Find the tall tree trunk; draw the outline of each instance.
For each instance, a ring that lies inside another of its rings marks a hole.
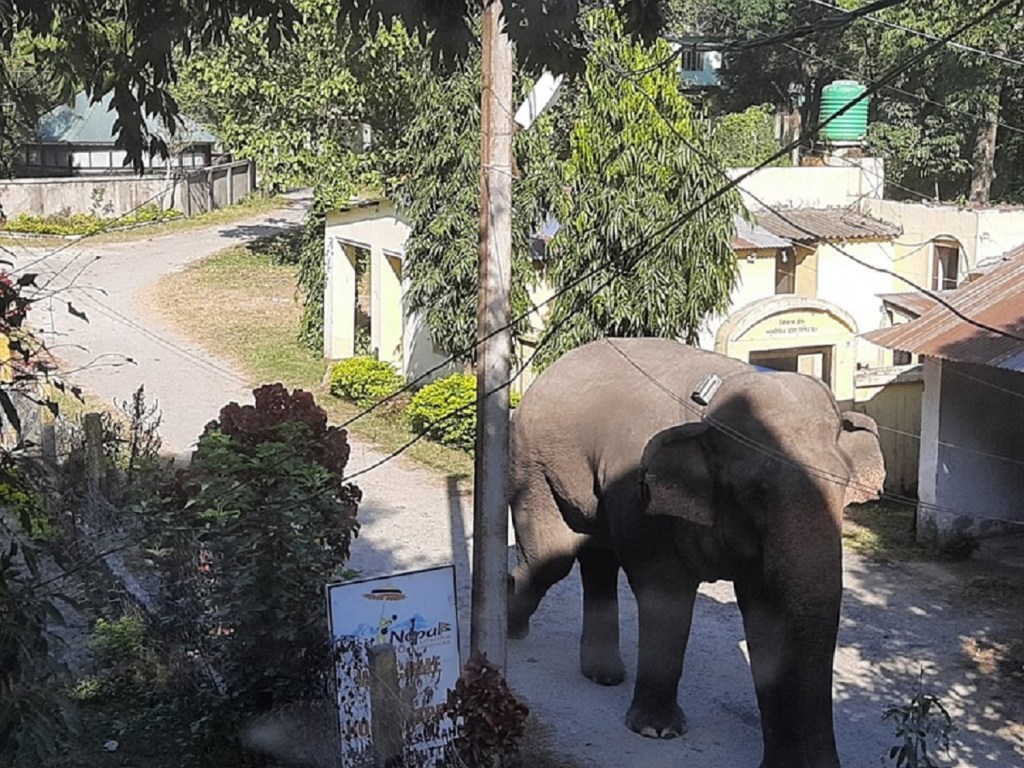
[[[972,173],[969,197],[970,202],[984,205],[989,203],[992,184],[995,178],[995,161],[997,138],[1004,88],[1001,82],[995,95],[984,112],[984,120],[978,125],[972,158]]]

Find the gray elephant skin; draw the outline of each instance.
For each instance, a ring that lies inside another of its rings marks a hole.
[[[626,674],[619,650],[617,585],[621,567],[638,603],[639,642],[635,688],[625,724],[640,734],[668,739],[682,734],[686,724],[676,699],[697,587],[701,581],[733,580],[743,621],[762,724],[764,768],[838,768],[832,709],[832,672],[842,593],[841,518],[845,505],[876,497],[885,477],[874,421],[860,413],[841,413],[829,389],[818,380],[795,373],[761,372],[742,362],[665,339],[608,339],[587,344],[563,356],[539,376],[524,396],[513,420],[510,496],[519,562],[510,578],[509,633],[522,638],[543,595],[579,561],[583,586],[583,623],[579,660],[583,674],[602,685],[622,682]],[[702,406],[691,397],[711,374],[722,378],[718,391]]]

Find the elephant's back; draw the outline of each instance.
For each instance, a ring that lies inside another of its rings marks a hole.
[[[624,338],[595,341],[569,352],[546,369],[529,387],[516,411],[513,432],[513,450],[547,461],[585,460],[603,464],[607,470],[626,469],[621,463],[638,462],[647,439],[662,428],[699,418],[699,411],[689,397],[711,372],[721,375],[748,367],[744,363],[667,339]]]

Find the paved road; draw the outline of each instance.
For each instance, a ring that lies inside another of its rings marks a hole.
[[[145,385],[148,400],[158,402],[163,414],[164,447],[176,454],[187,452],[207,422],[215,417],[223,403],[251,396],[245,379],[169,328],[158,328],[137,297],[143,289],[156,283],[161,277],[223,249],[297,225],[302,221],[308,200],[297,194],[290,208],[219,227],[147,238],[127,243],[93,244],[86,240],[68,246],[25,271],[40,272],[38,281],[49,296],[33,306],[30,318],[33,327],[41,327],[49,348],[63,362],[67,378],[110,403],[128,400],[141,383]],[[69,305],[86,316],[85,321],[70,310]],[[23,270],[27,254],[17,261]]]
[[[879,757],[891,743],[891,727],[879,721],[883,705],[908,701],[923,665],[930,691],[942,695],[960,722],[962,743],[950,766],[1024,765],[1021,698],[1009,696],[964,664],[963,639],[986,632],[1007,634],[1006,617],[952,597],[962,586],[955,575],[939,568],[927,573],[846,558],[847,590],[836,670],[836,721],[841,754],[846,768],[879,765]],[[163,276],[225,247],[293,225],[303,216],[302,199],[293,208],[225,227],[116,245],[74,246],[31,270],[54,274],[52,313],[37,305],[32,323],[45,325],[53,348],[69,367],[70,377],[107,401],[127,399],[141,382],[164,412],[163,438],[170,451],[183,453],[225,402],[250,398],[244,378],[200,348],[159,324],[136,297]],[[581,599],[576,576],[554,587],[535,617],[531,637],[510,645],[509,678],[540,720],[551,729],[554,747],[598,768],[684,766],[688,768],[753,767],[760,758],[759,720],[745,655],[742,628],[730,585],[705,585],[698,601],[681,694],[691,730],[684,738],[662,743],[630,734],[622,725],[631,684],[609,689],[592,686],[576,671]],[[351,566],[371,575],[453,562],[457,568],[464,638],[468,629],[471,504],[452,483],[398,459],[363,477],[362,534],[354,545]],[[632,676],[636,643],[635,603],[624,588],[622,596],[624,654]],[[350,467],[353,472],[381,458],[371,447],[356,442]],[[66,312],[69,300],[90,318],[87,324]]]

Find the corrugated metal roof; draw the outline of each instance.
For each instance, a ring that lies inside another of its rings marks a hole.
[[[777,236],[755,223],[748,221],[741,216],[737,215],[733,217],[735,231],[732,237],[731,245],[734,250],[780,249],[789,247],[793,244],[788,240]]]
[[[83,90],[76,95],[71,105],[60,105],[42,116],[37,123],[37,138],[42,143],[81,144],[94,144],[109,145],[114,143],[113,123],[117,118],[116,110],[111,112],[112,92],[105,95],[94,104]],[[173,140],[189,144],[218,143],[219,139],[186,116],[180,115]],[[160,119],[146,116],[145,123],[150,133],[168,139],[168,133]]]
[[[916,319],[935,306],[935,301],[929,295],[913,292],[893,293],[879,294],[879,298],[886,304],[891,306],[905,315]]]
[[[900,226],[871,218],[844,208],[777,208],[772,210],[762,209],[754,212],[757,224],[777,236],[801,243],[817,241],[841,241],[867,239],[890,239],[902,233]]]
[[[998,256],[990,257],[979,261],[973,272],[981,274],[985,274],[997,268],[1002,264],[1008,261],[1024,256],[1024,244],[1013,249]]]
[[[907,323],[864,334],[868,340],[885,347],[957,362],[985,365],[1024,372],[1024,253],[952,294],[947,299],[956,312],[940,304],[935,305],[920,317]],[[1009,336],[981,328],[965,318],[996,329]]]

